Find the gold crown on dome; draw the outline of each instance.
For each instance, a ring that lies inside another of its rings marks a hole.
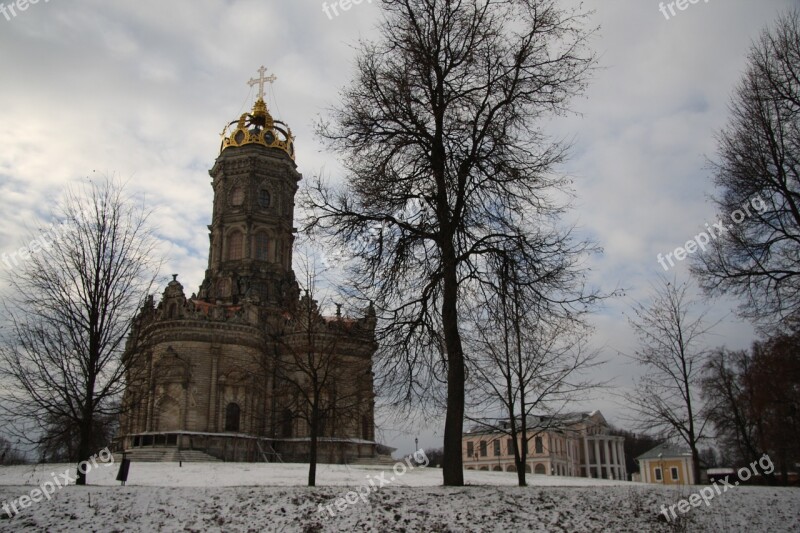
[[[274,119],[268,111],[266,104],[263,99],[259,97],[251,112],[242,114],[238,120],[230,122],[223,130],[220,153],[227,148],[254,144],[282,150],[289,155],[291,159],[295,160],[294,139],[291,130],[284,122]]]
[[[258,86],[258,94],[252,112],[242,114],[238,120],[230,123],[223,129],[222,136],[221,152],[230,147],[238,147],[250,144],[255,144],[267,147],[280,149],[289,155],[291,159],[295,159],[294,147],[293,143],[294,138],[288,125],[280,121],[275,120],[268,111],[263,98],[265,94],[264,89],[266,83],[272,83],[277,79],[274,75],[266,76],[267,69],[262,65],[258,70],[259,78],[251,78],[247,83],[250,87]]]

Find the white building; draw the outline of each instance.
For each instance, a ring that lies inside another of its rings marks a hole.
[[[521,445],[527,444],[526,472],[535,474],[613,479],[628,479],[625,463],[624,437],[611,435],[611,428],[598,410],[590,413],[585,412],[573,413],[551,417],[540,416],[530,417],[527,422],[527,437]],[[508,434],[509,420],[502,420],[492,427],[476,428],[464,435],[462,441],[462,454],[465,470],[476,470],[515,472],[513,441]]]

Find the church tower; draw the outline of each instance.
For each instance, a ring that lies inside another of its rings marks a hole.
[[[265,77],[265,70],[262,66],[259,78],[249,82],[259,86],[258,98],[251,112],[242,114],[238,120],[231,123],[224,129],[220,155],[210,172],[214,194],[212,222],[209,228],[210,247],[207,272],[197,297],[217,303],[237,304],[244,300],[277,306],[296,300],[297,294],[292,268],[294,199],[301,176],[296,169],[293,137],[290,128],[270,114],[264,101],[264,84],[275,80],[274,76]]]
[[[208,267],[197,294],[187,297],[177,275],[167,284],[158,303],[150,297],[134,320],[126,349],[127,381],[117,446],[129,453],[132,460],[188,460],[192,457],[233,461],[307,461],[313,427],[317,428],[319,462],[349,462],[375,458],[377,447],[374,437],[374,391],[371,362],[376,349],[375,335],[376,317],[371,306],[362,318],[324,317],[311,297],[302,297],[292,269],[294,200],[301,176],[297,169],[293,136],[290,127],[271,115],[264,100],[264,85],[275,80],[262,66],[259,77],[248,82],[259,89],[253,108],[223,129],[220,152],[210,172],[213,197],[210,222]],[[307,381],[296,361],[322,361],[331,370],[318,394],[316,426],[309,424]]]

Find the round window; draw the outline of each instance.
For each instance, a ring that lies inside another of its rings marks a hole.
[[[269,192],[266,188],[260,188],[259,191],[258,202],[261,208],[265,208],[269,207],[271,202],[271,196]]]

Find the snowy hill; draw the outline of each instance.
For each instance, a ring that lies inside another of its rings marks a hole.
[[[307,464],[200,463],[132,463],[128,485],[122,488],[115,480],[117,468],[101,466],[88,473],[91,486],[56,488],[50,497],[30,504],[13,518],[0,519],[0,531],[288,531],[458,532],[463,531],[587,531],[800,531],[800,489],[753,487],[734,487],[693,509],[677,522],[666,521],[659,511],[700,490],[700,486],[677,489],[641,484],[579,478],[529,476],[530,487],[516,488],[516,474],[466,471],[467,488],[441,488],[441,470],[428,468],[407,469],[364,466],[319,465],[317,488],[304,487]],[[31,467],[0,467],[0,505],[31,495],[41,486],[72,471],[70,465],[50,465]]]

